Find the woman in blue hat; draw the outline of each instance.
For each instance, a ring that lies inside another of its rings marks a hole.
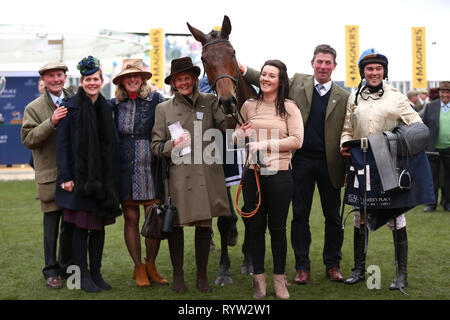
[[[80,61],[78,65],[81,75],[81,85],[75,95],[62,103],[68,110],[67,116],[61,120],[57,127],[56,142],[56,148],[58,172],[56,196],[55,202],[64,209],[64,221],[73,223],[75,227],[73,238],[73,254],[76,265],[81,269],[81,288],[88,292],[97,292],[111,289],[110,285],[104,281],[100,272],[105,235],[104,225],[114,223],[114,218],[121,214],[119,203],[118,190],[119,182],[117,178],[118,166],[118,136],[114,126],[111,105],[100,92],[103,82],[103,78],[98,59],[90,56]],[[89,267],[87,257],[89,253]]]

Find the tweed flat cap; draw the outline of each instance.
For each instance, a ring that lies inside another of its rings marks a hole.
[[[67,65],[61,62],[57,61],[51,61],[53,62],[49,62],[40,68],[38,72],[39,72],[40,75],[43,75],[46,71],[51,70],[60,69],[65,71],[66,73],[68,70],[68,69]]]

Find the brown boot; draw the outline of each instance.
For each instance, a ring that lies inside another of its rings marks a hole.
[[[184,258],[184,233],[182,227],[175,227],[171,235],[169,236],[168,241],[170,256],[173,268],[173,290],[179,293],[183,293],[187,291],[187,287],[184,280],[183,262]]]
[[[253,275],[253,298],[256,299],[264,299],[266,296],[266,275],[267,274],[263,273],[261,274],[257,274]]]
[[[157,283],[162,285],[166,285],[169,283],[168,280],[161,276],[156,268],[155,262],[146,262],[145,267],[146,265],[146,270],[147,274],[150,278],[151,282]]]
[[[275,274],[273,275],[274,281],[274,286],[276,297],[280,299],[289,299],[290,297],[289,293],[287,289],[287,282],[284,274]]]
[[[136,265],[134,270],[133,279],[136,280],[136,285],[139,287],[148,287],[150,286],[150,282],[147,276],[147,274],[146,269],[144,264],[139,264],[141,265]]]

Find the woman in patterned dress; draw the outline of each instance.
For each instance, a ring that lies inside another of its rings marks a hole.
[[[161,181],[154,181],[152,174],[156,161],[151,151],[151,135],[154,122],[154,116],[156,105],[165,99],[157,92],[152,92],[146,81],[151,78],[152,74],[144,70],[142,59],[124,59],[121,72],[112,80],[117,86],[114,99],[116,122],[120,137],[121,191],[121,201],[125,220],[124,231],[125,242],[135,265],[134,276],[137,286],[142,287],[150,286],[149,275],[151,282],[168,285],[168,281],[159,274],[155,265],[155,261],[160,245],[160,240],[146,239],[145,243],[147,256],[143,265],[141,257],[141,242],[139,230],[140,206],[144,206],[144,211],[147,212],[156,199],[160,199]]]

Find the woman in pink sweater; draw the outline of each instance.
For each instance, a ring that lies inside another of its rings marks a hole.
[[[245,123],[241,126],[237,126],[234,135],[238,144],[244,143],[246,137],[249,137],[248,147],[251,157],[257,154],[259,161],[263,165],[252,164],[248,173],[242,180],[243,189],[244,205],[241,211],[250,212],[254,210],[258,202],[258,195],[255,177],[255,170],[260,174],[261,204],[257,213],[249,218],[250,244],[254,270],[253,283],[255,300],[266,297],[266,279],[264,266],[265,252],[265,231],[268,226],[271,237],[271,242],[274,270],[274,285],[276,296],[283,299],[289,299],[289,294],[286,286],[285,271],[287,249],[286,224],[291,199],[292,187],[291,164],[292,151],[301,148],[303,140],[303,123],[299,109],[294,101],[288,99],[289,89],[289,81],[285,64],[278,60],[270,60],[265,62],[261,70],[260,81],[259,85],[260,89],[257,99],[246,100],[241,110]]]

